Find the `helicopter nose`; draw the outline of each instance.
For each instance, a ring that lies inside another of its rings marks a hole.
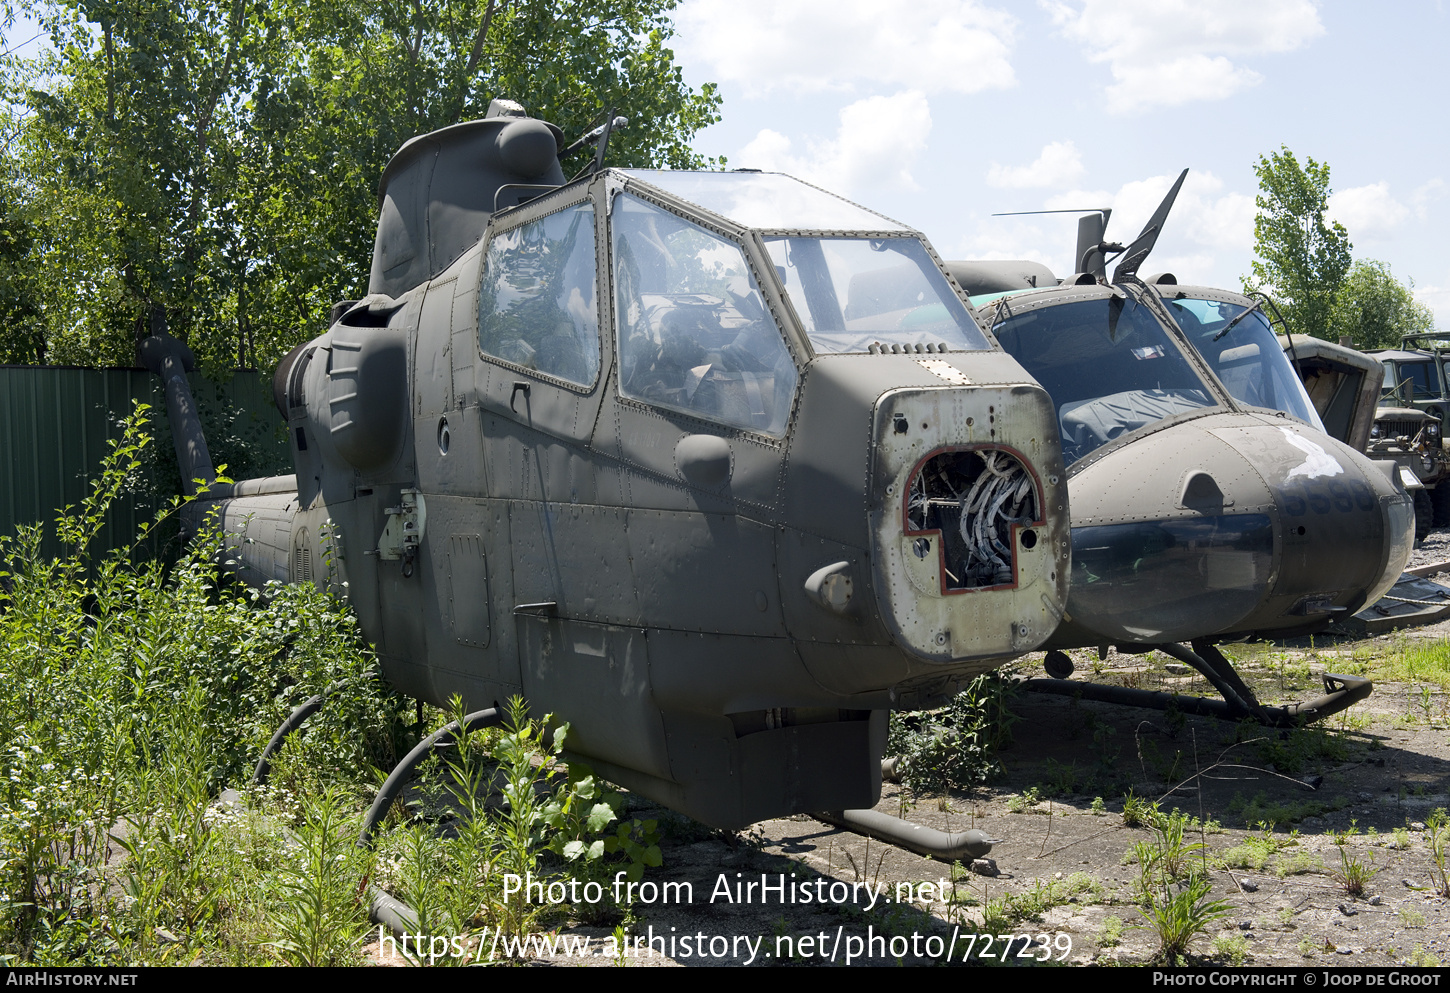
[[[1372,462],[1330,438],[1291,422],[1268,423],[1256,415],[1230,414],[1184,422],[1105,453],[1069,480],[1072,527],[1072,574],[1068,610],[1078,643],[1184,641],[1243,632],[1306,629],[1321,625],[1327,616],[1355,612],[1394,583],[1407,560],[1413,536],[1410,500]]]
[[[1399,578],[1408,561],[1414,540],[1413,500],[1397,483],[1393,470],[1387,472],[1350,447],[1293,421],[1268,424],[1256,417],[1257,422],[1214,428],[1212,433],[1236,447],[1269,485],[1276,509],[1279,547],[1275,578],[1260,610],[1248,621],[1272,626],[1292,626],[1295,619],[1309,621],[1322,614],[1351,614],[1379,599]]]

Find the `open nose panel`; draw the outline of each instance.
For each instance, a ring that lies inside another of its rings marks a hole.
[[[1067,594],[1069,543],[1065,474],[1061,466],[1053,407],[1040,388],[1023,386],[966,389],[905,389],[888,392],[877,401],[871,520],[878,597],[894,637],[903,649],[926,661],[945,662],[1015,656],[1035,648],[1058,626]]]

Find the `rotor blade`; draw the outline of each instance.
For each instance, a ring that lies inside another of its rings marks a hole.
[[[1100,213],[1104,215],[1105,221],[1111,212],[1111,208],[1082,208],[1078,209],[1060,209],[993,213],[989,216],[1021,216],[1043,214],[1072,213]]]
[[[1153,248],[1189,170],[1185,167],[1138,237],[1125,251],[1122,260],[1115,269],[1113,279],[1115,283],[1121,278],[1134,276],[1141,265]]]

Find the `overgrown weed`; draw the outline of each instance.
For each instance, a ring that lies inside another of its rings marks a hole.
[[[1144,798],[1136,796],[1131,791],[1124,796],[1123,823],[1125,827],[1133,828],[1138,827],[1151,827],[1157,825],[1164,817],[1156,801],[1149,801]]]
[[[138,406],[81,506],[67,510],[54,526],[68,553],[56,561],[39,556],[40,527],[0,539],[0,887],[0,958],[16,965],[353,963],[366,926],[367,857],[353,846],[357,811],[412,740],[404,702],[384,689],[349,609],[311,583],[246,590],[219,572],[220,541],[203,535],[168,566],[122,550],[92,555],[110,503],[128,484],[150,442]],[[456,754],[452,777],[475,787],[454,797],[477,796],[499,761],[520,773],[502,802],[515,834],[457,829],[445,840],[430,826],[395,826],[391,868],[429,922],[478,920],[489,890],[472,885],[506,865],[571,871],[595,852],[601,788],[579,769],[566,786],[555,748],[541,750],[543,724],[531,724],[497,759],[470,748]],[[275,758],[268,787],[244,790],[238,803],[216,805],[222,788],[246,783],[264,744],[296,704],[339,683],[344,685]],[[630,821],[596,851],[622,868],[659,863],[651,825]],[[179,498],[141,531],[142,543],[182,507]],[[536,768],[547,768],[553,783],[534,798]],[[549,842],[567,835],[556,853]]]
[[[1430,845],[1432,860],[1432,888],[1440,897],[1450,897],[1450,876],[1447,876],[1447,846],[1450,846],[1450,819],[1445,808],[1436,808],[1426,821],[1426,831]]]
[[[1282,838],[1274,835],[1274,825],[1260,823],[1258,834],[1247,837],[1241,844],[1222,851],[1217,857],[1217,863],[1225,867],[1263,871],[1270,860],[1284,849],[1298,844],[1298,832],[1296,828]]]
[[[1011,741],[1011,728],[1017,719],[1010,706],[1014,688],[1009,678],[997,671],[974,678],[944,709],[912,713],[892,713],[886,753],[900,757],[902,781],[914,794],[923,795],[973,787],[1002,774],[998,751]]]
[[[151,439],[143,431],[145,409],[137,406],[80,507],[67,509],[54,526],[69,554],[54,561],[39,556],[39,526],[0,540],[0,833],[0,890],[11,897],[0,909],[0,952],[19,962],[244,962],[265,959],[268,953],[226,947],[226,935],[249,931],[266,899],[245,897],[226,881],[237,859],[208,810],[222,786],[244,782],[261,747],[296,703],[336,682],[353,679],[355,688],[315,717],[280,768],[285,778],[307,768],[345,782],[366,783],[371,766],[391,764],[403,734],[398,702],[367,676],[374,666],[348,611],[313,586],[274,586],[265,595],[224,582],[215,565],[221,549],[216,537],[198,539],[169,567],[122,550],[103,556],[91,555],[111,503],[127,485]],[[142,530],[139,545],[181,507],[178,499]],[[126,854],[118,879],[106,862],[118,845]],[[275,873],[264,878],[275,889],[283,878]]]
[[[1342,845],[1338,848],[1342,864],[1339,868],[1331,871],[1331,875],[1349,897],[1356,898],[1363,896],[1369,883],[1378,871],[1356,857],[1351,857],[1347,846]]]
[[[1232,909],[1227,901],[1209,899],[1211,885],[1207,876],[1203,842],[1184,841],[1185,817],[1177,810],[1152,826],[1154,837],[1152,841],[1136,843],[1129,853],[1140,865],[1135,894],[1143,923],[1134,926],[1151,930],[1157,935],[1160,945],[1154,961],[1170,965],[1179,964],[1193,939],[1230,914]]]
[[[1248,942],[1244,936],[1237,934],[1222,934],[1215,938],[1211,946],[1211,953],[1215,958],[1235,967],[1243,966],[1248,956]]]

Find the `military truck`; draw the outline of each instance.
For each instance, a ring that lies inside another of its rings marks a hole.
[[[1446,391],[1440,351],[1405,347],[1412,341],[1406,340],[1400,349],[1373,350],[1366,353],[1384,366],[1385,374],[1381,406],[1414,407],[1443,422],[1446,410],[1450,408],[1450,397]]]
[[[1363,453],[1368,449],[1386,369],[1373,358],[1356,349],[1307,335],[1280,334],[1277,341],[1302,382],[1327,433]]]
[[[1385,368],[1384,386],[1367,450],[1369,455],[1391,458],[1414,474],[1421,486],[1415,490],[1417,541],[1423,540],[1431,527],[1450,525],[1450,484],[1440,485],[1450,474],[1450,458],[1444,450],[1442,428],[1445,412],[1450,406],[1444,385],[1445,380],[1438,351],[1403,348],[1368,352]]]
[[[1450,409],[1450,348],[1446,348],[1446,342],[1450,340],[1450,336],[1438,332],[1402,335],[1400,350],[1412,353],[1421,361],[1426,353],[1433,358],[1434,371],[1438,374],[1439,391],[1432,397],[1427,397],[1415,403],[1429,413],[1440,418],[1443,424],[1445,420],[1445,411]]]

